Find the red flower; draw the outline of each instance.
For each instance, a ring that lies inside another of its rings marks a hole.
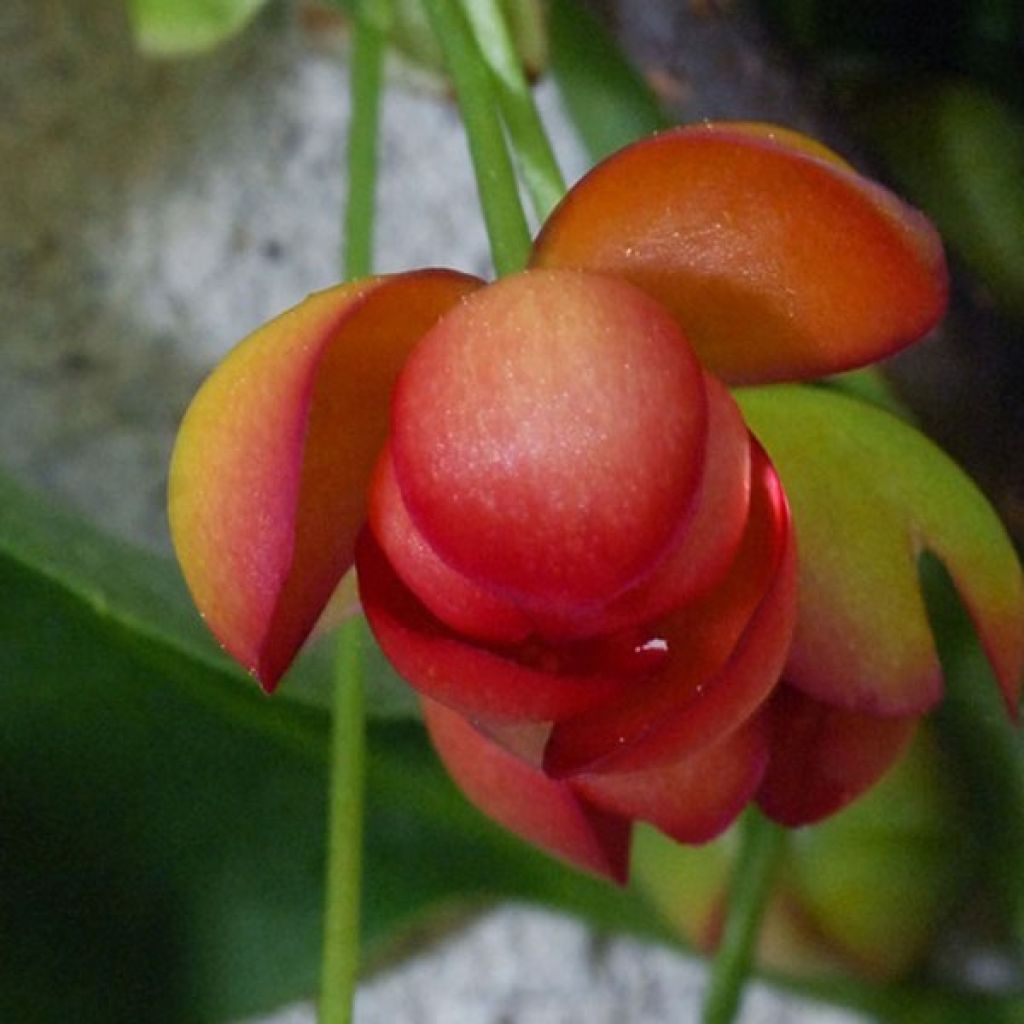
[[[823,643],[838,657],[845,609],[837,598],[824,621],[803,602],[798,634],[796,552],[788,504],[776,472],[724,386],[811,378],[875,360],[924,334],[943,312],[946,283],[940,245],[927,221],[814,143],[781,129],[728,124],[680,130],[627,148],[578,183],[542,230],[530,270],[490,285],[450,271],[423,271],[357,282],[314,295],[243,342],[204,385],[183,423],[171,475],[171,519],[178,553],[197,604],[224,646],[271,690],[303,643],[343,575],[356,562],[364,611],[385,653],[422,696],[430,734],[454,778],[480,807],[519,833],[591,870],[624,879],[631,823],[645,819],[682,841],[699,842],[719,833],[754,795],[779,820],[794,824],[827,814],[872,783],[902,750],[925,703],[915,681],[905,702],[852,702],[814,668]],[[1008,615],[989,630],[1011,700],[1020,675],[1021,646],[1010,626],[1022,605],[1019,578],[1000,589]],[[862,681],[869,698],[888,691],[882,677]],[[794,687],[775,688],[789,658]],[[821,576],[821,556],[800,581]]]

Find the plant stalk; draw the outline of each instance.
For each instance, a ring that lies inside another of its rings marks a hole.
[[[341,628],[338,640],[333,694],[326,891],[319,1014],[319,1024],[351,1024],[360,962],[360,907],[362,876],[366,742],[363,671],[361,655],[362,620],[354,617]],[[387,0],[364,0],[357,6],[350,68],[351,114],[347,153],[348,191],[344,228],[343,265],[347,279],[369,276],[372,264],[382,66],[390,10]]]
[[[362,0],[356,10],[350,68],[351,113],[346,160],[348,177],[348,193],[344,219],[343,270],[347,279],[365,277],[371,273],[373,257],[373,240],[382,72],[386,31],[389,20],[389,8],[385,0]]]
[[[330,750],[330,793],[327,879],[319,1020],[320,1024],[351,1024],[360,958],[360,898],[362,877],[363,815],[365,772],[365,712],[360,647],[362,620],[356,616],[342,627],[339,638],[332,712],[333,729]]]
[[[502,114],[521,173],[538,219],[543,222],[565,194],[566,186],[551,143],[543,125],[506,19],[497,0],[462,0],[462,9],[470,24],[481,53],[490,70],[495,85]]]
[[[728,908],[722,937],[717,954],[711,965],[711,973],[703,1007],[702,1024],[730,1024],[735,1018],[752,965],[754,950],[760,926],[770,895],[785,842],[785,831],[752,807],[746,813],[741,823],[741,846],[733,872]]]
[[[456,0],[425,0],[427,10],[457,96],[465,127],[495,268],[499,276],[517,272],[525,267],[530,253],[531,239],[498,111],[498,103],[490,74]]]

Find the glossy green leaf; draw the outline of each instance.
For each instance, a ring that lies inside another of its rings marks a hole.
[[[226,1021],[314,993],[319,960],[328,720],[319,706],[280,696],[268,699],[193,633],[183,592],[162,560],[141,556],[5,484],[0,499],[0,945],[0,1020],[85,1023]],[[609,926],[655,931],[646,912],[627,895],[544,858],[477,815],[448,781],[417,722],[377,717],[371,722],[364,922],[367,955],[379,953],[404,929],[438,908],[514,897],[562,906]]]
[[[164,57],[185,56],[209,50],[240,32],[264,5],[267,0],[129,0],[129,9],[134,33],[139,49],[146,54]]]
[[[642,77],[623,55],[614,39],[597,16],[580,0],[550,0],[549,25],[552,69],[564,102],[580,137],[594,163],[631,142],[669,126],[670,122]]]
[[[743,390],[737,395],[748,421],[776,464],[793,508],[800,563],[800,612],[786,677],[790,682],[830,703],[874,714],[904,714],[927,711],[941,696],[941,674],[918,580],[917,565],[921,552],[930,550],[947,566],[968,609],[1011,709],[1015,714],[1024,658],[1024,580],[1012,545],[988,502],[952,461],[913,428],[883,412],[823,388],[787,387]]]
[[[47,500],[33,495],[0,472],[0,557],[57,586],[105,624],[122,649],[145,659],[192,692],[193,698],[244,720],[250,718],[264,702],[253,699],[257,685],[221,651],[200,620],[173,561],[112,538]],[[329,641],[321,641],[304,654],[281,689],[281,701],[324,709],[329,705],[330,665]],[[368,675],[368,710],[372,716],[417,715],[416,701],[374,645],[367,645]],[[263,719],[262,726],[277,729],[276,719]],[[215,685],[197,684],[199,673]]]
[[[175,622],[185,597],[166,562],[140,556],[5,483],[0,494],[0,903],[0,1020],[41,1024],[174,1024],[235,1020],[314,993],[319,960],[326,783],[327,719],[323,710],[282,696],[267,698],[211,651],[203,633]],[[665,935],[633,895],[569,871],[498,829],[470,807],[444,775],[418,723],[378,717],[370,723],[363,923],[366,954],[371,962],[432,915],[509,898],[544,903],[582,915],[600,927]],[[815,991],[819,997],[874,1009],[884,992],[857,986]],[[901,1014],[930,1001],[929,994],[898,992]],[[203,697],[223,689],[233,692],[231,701]],[[1018,1012],[1016,1002],[992,1011]]]
[[[989,288],[997,302],[1016,317],[1024,317],[1024,122],[1011,108],[987,92],[966,83],[952,82],[895,96],[871,111],[862,121],[869,139],[878,148],[898,186],[934,220],[944,236]]]

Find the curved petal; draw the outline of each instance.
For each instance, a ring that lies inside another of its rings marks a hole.
[[[765,126],[719,124],[680,129],[634,144],[601,163],[576,185],[548,221],[535,244],[535,267],[574,267],[617,275],[647,291],[673,313],[708,368],[731,384],[805,379],[841,371],[876,360],[921,337],[938,321],[946,305],[947,277],[939,238],[925,218],[887,191],[846,169],[836,157],[823,158],[816,143],[793,144],[794,133]]]
[[[726,388],[710,375],[704,375],[708,402],[708,428],[703,474],[693,510],[682,531],[681,538],[649,577],[611,602],[599,615],[599,631],[621,629],[665,615],[672,609],[696,599],[708,591],[723,577],[735,558],[745,530],[750,505],[751,465],[749,434],[738,408]]]
[[[423,712],[430,736],[449,774],[471,802],[491,818],[533,844],[582,868],[624,885],[627,879],[631,823],[622,816],[595,808],[567,783],[553,780],[485,738],[462,716],[432,701],[423,700]]]
[[[603,647],[562,650],[530,645],[507,648],[490,648],[473,643],[448,629],[402,584],[369,530],[365,530],[357,546],[357,566],[361,599],[368,622],[381,648],[398,673],[424,696],[471,717],[528,722],[556,720],[611,700],[636,683],[629,672],[609,674]]]
[[[633,820],[646,821],[681,843],[701,843],[709,841],[726,829],[741,812],[758,788],[768,762],[769,747],[767,727],[758,715],[723,739],[689,756],[656,769],[639,772],[579,776],[569,781],[574,790],[600,808]]]
[[[881,717],[848,711],[816,701],[785,685],[779,687],[764,713],[770,723],[772,756],[757,801],[768,817],[790,828],[813,823],[841,809],[876,783],[907,749],[919,720],[916,716]]]
[[[782,387],[748,390],[737,395],[748,421],[776,464],[791,502],[801,555],[799,620],[785,674],[788,681],[819,700],[868,714],[895,715],[926,712],[941,696],[941,672],[920,589],[916,561],[923,550],[931,551],[946,565],[979,635],[1011,714],[1015,717],[1024,669],[1024,575],[1011,543],[991,507],[963,472],[924,436],[889,414],[826,389]]]
[[[431,613],[452,629],[480,641],[511,644],[525,640],[532,631],[531,622],[521,610],[456,571],[442,561],[412,521],[399,490],[388,444],[382,453],[371,485],[370,525],[374,535],[394,571]]]
[[[556,723],[545,754],[545,769],[556,778],[586,771],[602,772],[637,771],[661,765],[697,751],[732,731],[755,711],[776,684],[787,653],[795,619],[796,597],[796,559],[788,508],[773,468],[759,448],[753,450],[753,487],[748,528],[735,562],[722,584],[696,604],[679,610],[655,626],[668,649],[667,665],[651,679],[638,683],[620,700]]]
[[[352,563],[354,541],[363,521],[370,473],[387,431],[389,398],[398,372],[415,343],[446,309],[482,282],[450,271],[423,271],[343,285],[314,295],[249,336],[215,369],[191,403],[178,435],[170,473],[170,523],[176,551],[195,603],[221,644],[271,690],[316,621],[339,579]]]
[[[748,430],[735,403],[725,387],[707,374],[708,425],[703,472],[692,510],[681,529],[681,537],[648,577],[604,606],[584,611],[577,609],[525,610],[454,570],[440,558],[413,523],[398,488],[388,447],[382,456],[371,488],[370,525],[397,575],[436,617],[456,631],[485,642],[514,645],[532,635],[562,640],[598,636],[619,632],[659,617],[706,592],[724,576],[737,552],[746,524],[750,495],[750,446]]]
[[[702,370],[672,318],[642,292],[621,281],[573,271],[535,271],[507,277],[461,303],[427,335],[403,371],[394,396],[391,443],[397,479],[411,518],[440,557],[465,576],[527,607],[567,609],[600,605],[635,582],[666,552],[693,500],[704,452],[706,404]]]

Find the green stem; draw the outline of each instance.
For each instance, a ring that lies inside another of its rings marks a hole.
[[[491,78],[463,16],[455,0],[425,0],[426,8],[456,91],[465,127],[496,271],[501,275],[515,272],[524,268],[529,257],[531,240],[514,173],[506,145]]]
[[[320,1024],[351,1024],[360,960],[360,906],[362,874],[366,733],[360,641],[362,620],[353,617],[339,632],[332,704],[332,731],[330,753],[330,792],[324,930],[319,1018]],[[343,260],[347,278],[367,277],[372,268],[377,154],[383,51],[390,10],[388,0],[363,0],[357,5],[350,70],[351,116],[347,155],[348,185]]]
[[[497,0],[462,0],[462,8],[470,24],[483,57],[490,69],[497,91],[503,117],[528,191],[538,218],[543,222],[565,194],[566,185],[548,136],[539,115],[506,19]]]
[[[362,670],[360,663],[360,635],[363,620],[354,617],[343,626],[339,637],[336,676],[332,707],[331,776],[326,897],[319,1024],[351,1024],[359,965],[360,896],[362,873],[363,819],[366,744]]]
[[[350,69],[351,115],[347,153],[348,191],[344,227],[343,264],[345,276],[350,279],[367,276],[372,267],[375,190],[377,175],[377,151],[382,69],[386,27],[388,21],[386,5],[379,1],[366,0],[357,6]]]
[[[732,879],[730,897],[722,939],[716,957],[711,966],[711,975],[703,1009],[703,1024],[730,1024],[734,1019],[751,966],[758,931],[772,888],[777,868],[784,846],[785,831],[766,818],[754,807],[746,812],[741,827],[741,844]]]

